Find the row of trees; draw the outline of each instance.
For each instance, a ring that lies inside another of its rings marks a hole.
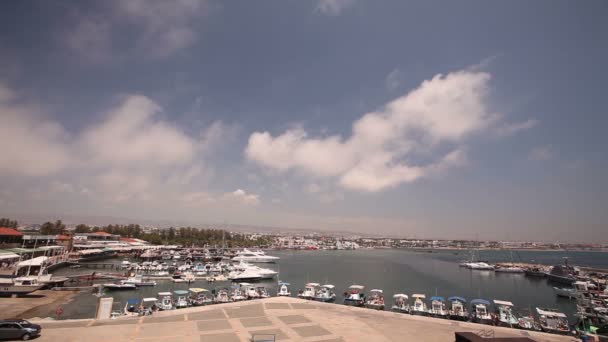
[[[121,237],[142,239],[153,244],[162,244],[192,246],[216,246],[220,247],[224,245],[227,247],[249,247],[271,245],[271,239],[266,237],[261,237],[254,239],[250,239],[246,236],[242,234],[232,234],[224,230],[218,229],[201,229],[189,227],[162,229],[156,232],[145,233],[139,224],[96,226],[92,227],[84,224],[80,224],[75,227],[74,233],[91,233],[103,231],[112,234],[120,235]],[[49,235],[58,234],[66,234],[66,226],[59,220],[54,223],[48,222],[44,223],[41,228],[41,234]]]
[[[12,220],[8,218],[0,218],[0,227],[17,228],[18,226],[18,221],[16,220]]]

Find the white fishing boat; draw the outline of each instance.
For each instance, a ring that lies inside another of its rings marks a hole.
[[[176,309],[184,308],[188,307],[189,303],[188,298],[188,291],[184,290],[174,290],[173,293],[175,294],[176,298],[174,302],[174,305]]]
[[[570,330],[568,322],[566,315],[556,310],[550,309],[546,309],[536,308],[539,318],[540,325],[542,330],[546,332],[562,334],[569,334]]]
[[[268,291],[265,287],[261,286],[258,286],[256,289],[256,290],[258,294],[258,298],[262,299],[271,297]]]
[[[473,263],[469,263],[469,264],[468,268],[472,270],[494,270],[494,266],[488,264],[484,262],[475,262]]]
[[[237,287],[233,289],[230,295],[231,300],[236,302],[241,301],[247,300],[247,296],[246,296],[244,291],[245,291],[244,287],[243,289]]]
[[[0,295],[4,296],[13,295],[25,295],[40,289],[44,286],[38,282],[38,278],[33,276],[25,276],[9,279],[8,277],[5,282],[0,282]]]
[[[491,304],[489,301],[482,299],[473,299],[471,302],[471,307],[472,317],[473,321],[477,323],[488,324],[493,324],[492,316],[489,311]]]
[[[494,303],[496,311],[496,315],[498,319],[500,325],[511,327],[517,327],[519,323],[519,319],[517,317],[513,312],[512,307],[513,309],[513,303],[509,301],[495,300],[494,299]]]
[[[422,315],[424,316],[428,314],[427,305],[425,301],[426,297],[424,294],[412,294],[412,298],[414,298],[414,304],[411,308],[411,313],[415,315]]]
[[[208,290],[203,288],[190,288],[189,290],[190,294],[189,301],[190,305],[195,306],[201,306],[211,304],[213,303],[213,298],[210,294]]]
[[[392,311],[403,313],[410,313],[410,306],[408,302],[408,296],[405,294],[395,294],[394,296],[393,294],[393,299],[394,303],[392,307]]]
[[[384,296],[383,294],[383,290],[379,289],[373,289],[370,291],[370,295],[367,299],[365,303],[365,307],[372,309],[379,310],[384,310],[385,306]]]
[[[120,267],[123,269],[127,269],[131,268],[131,262],[127,260],[123,260]]]
[[[255,286],[253,286],[250,284],[245,283],[241,283],[241,288],[242,288],[247,299],[256,299],[260,298],[260,296]]]
[[[121,281],[122,284],[131,284],[137,286],[135,287],[148,286],[156,286],[156,282],[151,280],[144,280],[142,276],[140,275],[136,275],[138,276],[131,277]]]
[[[276,262],[281,258],[274,256],[267,255],[262,251],[253,251],[246,249],[242,250],[244,251],[239,252],[236,256],[231,259],[234,261],[242,261],[256,263],[272,263]]]
[[[328,302],[334,302],[336,297],[336,295],[334,291],[335,286],[331,284],[326,284],[319,287],[313,298],[315,301]]]
[[[449,313],[448,312],[444,298],[440,296],[434,296],[430,298],[431,304],[431,306],[429,310],[429,314],[434,317],[441,318],[447,318]]]
[[[157,294],[160,299],[160,304],[159,302],[158,306],[160,310],[170,310],[174,309],[173,300],[173,298],[171,292],[161,292]]]
[[[304,299],[312,299],[315,297],[317,289],[320,285],[319,283],[307,283],[305,286],[304,290],[300,293],[298,293],[298,297]]]
[[[151,297],[147,297],[142,299],[141,304],[140,314],[144,316],[150,315],[154,312],[158,311],[159,309],[157,304],[158,300],[157,298]]]
[[[216,303],[227,303],[232,301],[230,298],[229,291],[226,289],[220,289],[217,293],[215,298],[214,301]]]
[[[345,294],[344,304],[352,306],[364,306],[365,302],[365,295],[364,291],[365,287],[361,285],[351,285],[348,290]]]
[[[291,292],[289,288],[290,284],[288,283],[283,282],[279,282],[279,289],[277,293],[277,296],[284,296],[288,297],[291,296]]]
[[[449,316],[451,319],[464,321],[468,320],[469,316],[468,312],[466,308],[466,299],[462,297],[456,296],[448,297],[448,301],[450,302],[450,307],[448,311]]]

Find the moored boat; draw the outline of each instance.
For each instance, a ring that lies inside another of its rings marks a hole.
[[[547,273],[542,269],[538,267],[530,267],[532,268],[528,268],[524,269],[524,274],[529,277],[534,277],[543,278],[547,276]]]
[[[364,291],[365,287],[361,285],[351,285],[348,290],[345,294],[344,303],[345,305],[356,306],[364,306],[365,302],[365,295]]]
[[[160,303],[158,303],[159,310],[170,310],[174,309],[173,297],[172,296],[171,292],[161,292],[157,294],[160,299]]]
[[[24,276],[10,279],[6,282],[0,283],[0,295],[4,296],[11,295],[23,295],[28,294],[37,290],[41,289],[44,285],[39,283],[37,277],[29,276]]]
[[[394,303],[391,309],[396,312],[405,313],[410,313],[410,307],[408,303],[408,296],[405,294],[397,294],[393,295],[393,301]]]
[[[331,284],[325,284],[320,287],[316,293],[313,299],[316,301],[327,302],[331,302],[335,301],[336,295],[334,291],[335,286]]]
[[[539,316],[539,320],[542,331],[561,334],[566,334],[570,333],[570,329],[566,315],[556,310],[552,309],[535,308]]]
[[[448,301],[450,302],[450,307],[448,311],[449,317],[451,319],[464,321],[468,320],[469,316],[468,312],[466,308],[466,299],[462,297],[456,296],[448,297]]]
[[[412,294],[412,298],[414,298],[414,303],[412,307],[411,308],[411,314],[418,315],[426,316],[428,314],[427,305],[425,301],[426,297],[424,294]]]
[[[492,324],[493,320],[489,310],[491,303],[484,299],[473,299],[470,304],[471,304],[471,310],[472,320],[477,323],[486,324]]]
[[[140,314],[140,300],[135,298],[130,298],[132,299],[128,299],[126,303],[123,311],[123,315],[126,316],[139,316]]]
[[[365,307],[372,309],[379,310],[384,310],[385,306],[385,302],[384,297],[383,290],[379,289],[372,289],[370,292],[370,296],[366,299]]]
[[[429,310],[429,314],[434,317],[441,318],[447,318],[448,316],[448,311],[446,307],[445,300],[443,297],[439,296],[434,296],[430,298],[431,304],[431,306]]]
[[[136,275],[138,276],[131,277],[125,280],[121,281],[122,284],[130,284],[134,285],[138,287],[143,286],[155,286],[156,282],[151,280],[147,280],[143,279],[141,275]]]
[[[272,263],[276,262],[281,258],[274,256],[267,255],[262,251],[251,251],[247,249],[242,250],[244,251],[238,253],[235,257],[232,258],[233,261],[242,261],[256,263]]]
[[[517,317],[513,312],[512,307],[513,309],[513,303],[509,301],[493,300],[496,312],[496,316],[499,325],[510,327],[517,327],[519,323],[519,319]]]
[[[104,286],[102,287],[111,291],[115,291],[134,290],[138,288],[135,285],[131,284],[118,284],[108,283],[101,285]]]
[[[213,297],[211,296],[210,295],[208,290],[203,288],[189,288],[190,295],[188,299],[189,299],[189,304],[192,306],[201,306],[211,304],[213,303]]]
[[[571,288],[553,287],[553,289],[555,293],[558,297],[562,297],[571,299],[576,298],[576,293],[577,293],[575,289]]]
[[[174,290],[173,293],[175,294],[176,298],[174,304],[176,309],[184,308],[188,307],[189,303],[188,298],[188,291],[184,290]]]
[[[312,299],[316,296],[317,288],[321,285],[318,283],[307,283],[305,286],[304,290],[302,290],[299,294],[298,292],[298,297],[304,299]]]
[[[277,293],[277,296],[284,296],[288,297],[291,296],[291,292],[289,288],[290,284],[285,282],[279,282],[279,289]]]
[[[219,289],[214,299],[214,302],[217,303],[226,303],[231,302],[231,301],[228,289]]]

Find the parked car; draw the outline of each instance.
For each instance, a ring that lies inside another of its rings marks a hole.
[[[15,339],[28,340],[33,337],[40,336],[42,328],[40,325],[30,323],[26,320],[18,319],[12,320],[0,320],[0,339]]]

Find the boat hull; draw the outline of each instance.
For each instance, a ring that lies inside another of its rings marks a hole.
[[[571,285],[577,280],[571,277],[568,277],[556,275],[548,274],[547,276],[548,280],[554,282],[569,285]]]
[[[365,304],[365,307],[370,309],[379,310],[384,310],[385,306],[380,304]]]
[[[6,286],[0,285],[0,296],[23,295],[31,293],[36,291],[42,288],[43,286],[44,285],[28,286],[22,286],[8,285]]]
[[[357,300],[345,299],[344,301],[344,305],[351,306],[363,307],[364,305],[364,301],[362,300]]]
[[[411,311],[407,308],[403,308],[393,307],[391,310],[394,312],[402,313],[407,314],[411,313],[409,312]]]
[[[335,301],[335,297],[323,298],[316,297],[312,299],[314,299],[314,301],[324,302],[328,302],[327,303],[333,302]]]

